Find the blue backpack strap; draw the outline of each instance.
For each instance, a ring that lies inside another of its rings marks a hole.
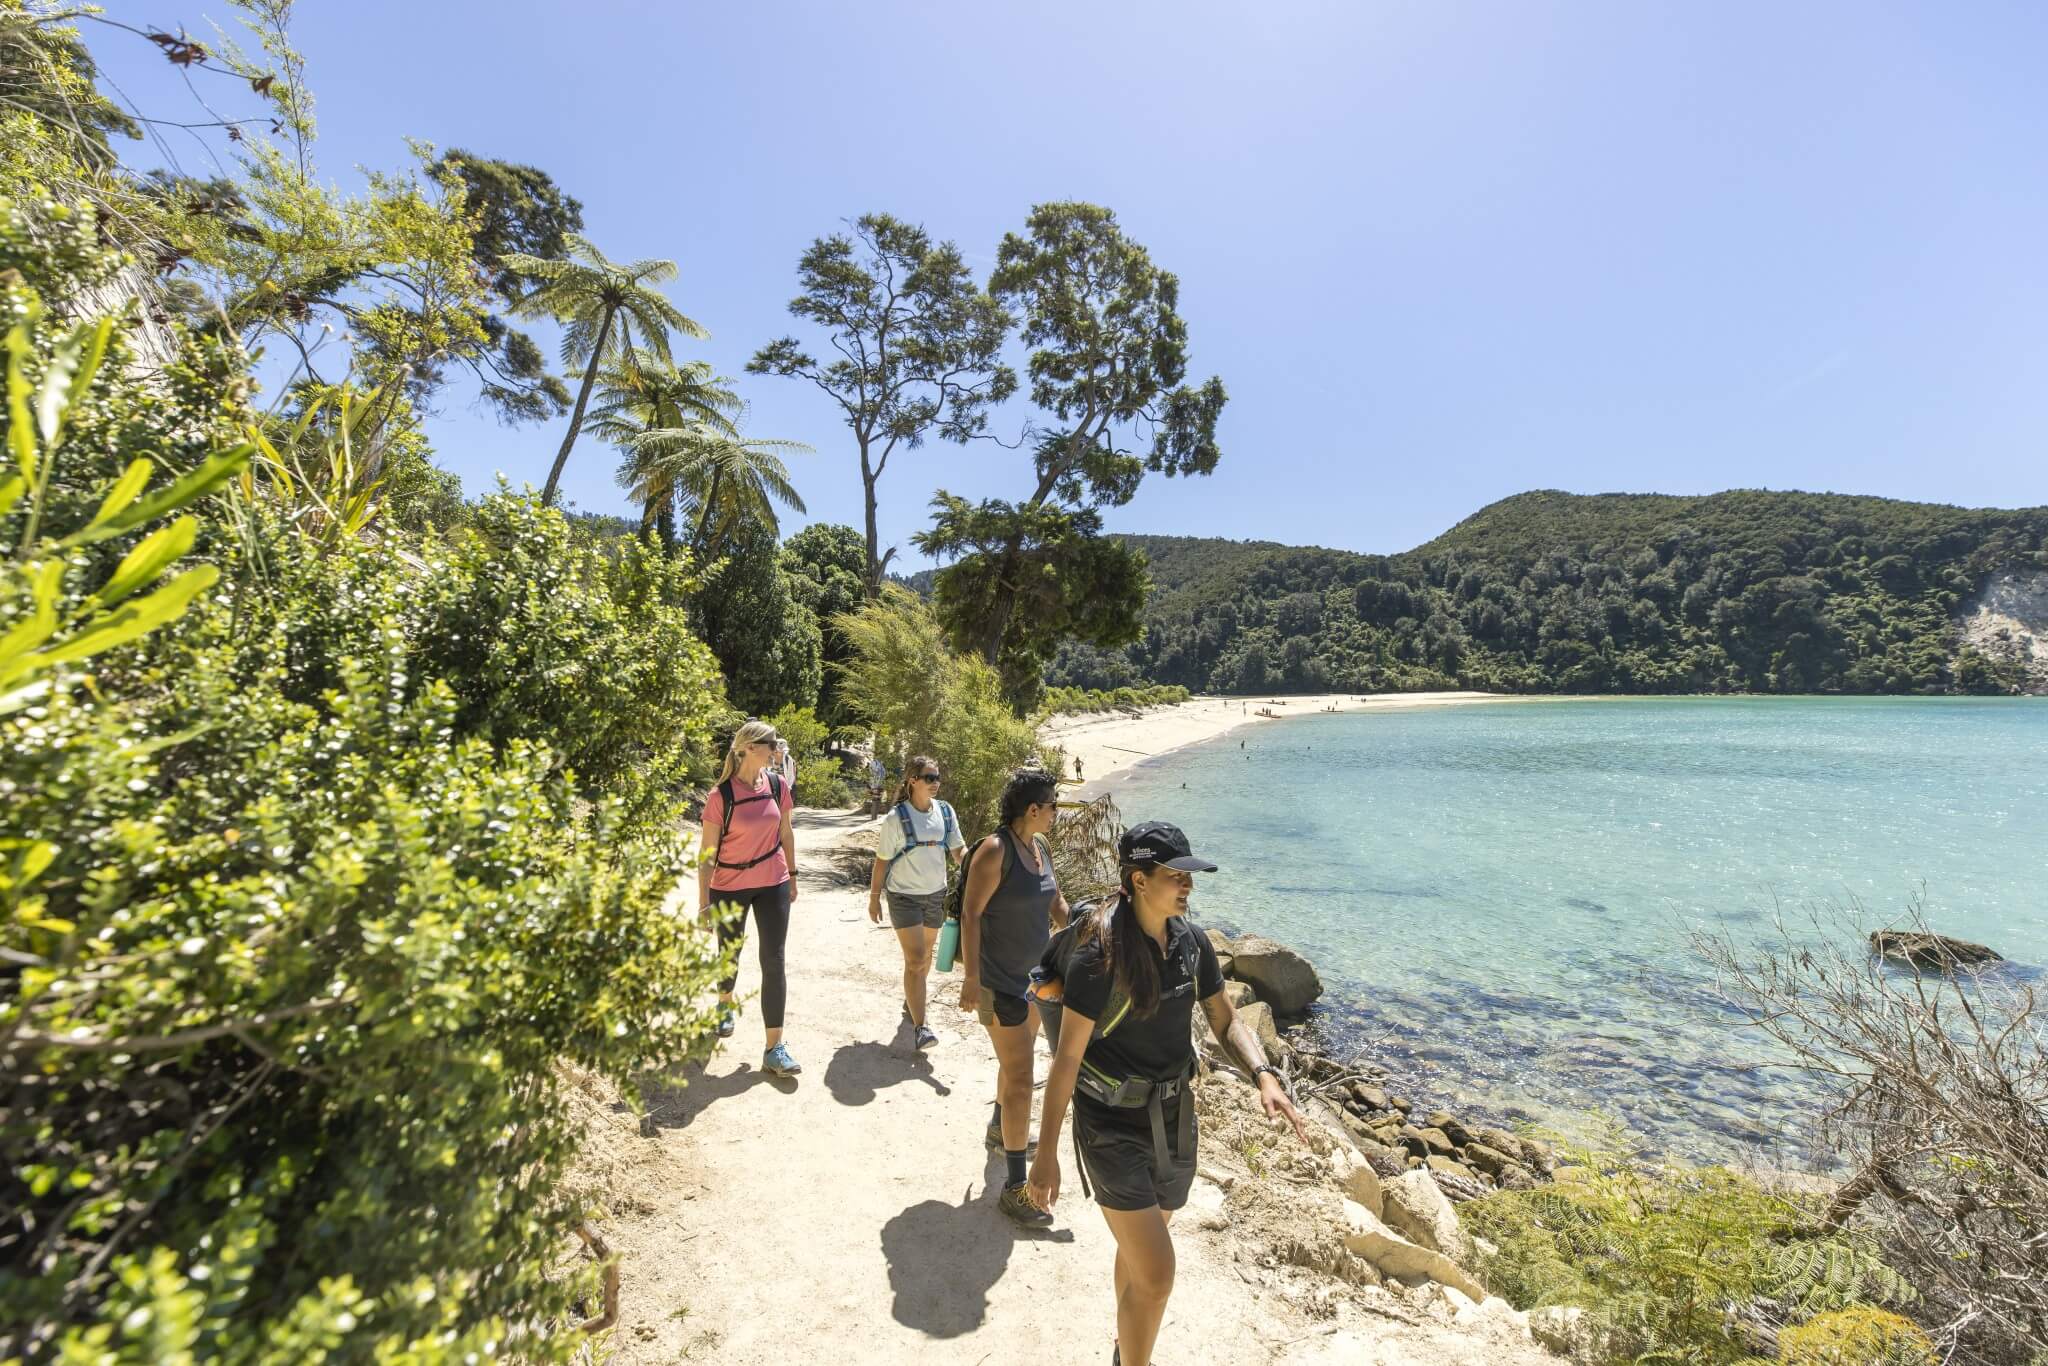
[[[892,875],[894,864],[918,846],[908,801],[897,802],[894,811],[903,832],[904,846],[897,855],[891,857],[885,865],[883,883],[885,891]]]
[[[942,844],[942,850],[950,847],[955,837],[956,828],[954,812],[949,803],[942,800],[938,804],[941,811],[944,829]]]

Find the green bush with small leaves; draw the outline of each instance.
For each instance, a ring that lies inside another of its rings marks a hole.
[[[847,640],[851,657],[842,672],[841,699],[851,712],[877,731],[879,755],[894,775],[913,754],[937,757],[946,775],[946,794],[970,839],[993,828],[1003,787],[1012,771],[1041,754],[1034,730],[1004,702],[998,673],[977,656],[955,654],[947,647],[944,630],[929,607],[908,591],[891,585],[859,611],[841,615],[831,624]]]
[[[1897,1314],[1864,1305],[1820,1315],[1808,1322],[1786,1330],[1780,1337],[1779,1359],[1791,1366],[1933,1366],[1941,1359],[1926,1334],[1917,1325]]]
[[[584,1211],[562,1185],[582,1137],[558,1073],[564,1062],[619,1082],[681,1060],[709,1028],[709,989],[726,961],[671,895],[691,860],[676,830],[677,796],[725,705],[708,652],[686,630],[689,568],[653,553],[596,551],[558,513],[503,495],[445,534],[381,532],[404,519],[361,518],[354,536],[314,535],[301,507],[253,471],[209,470],[208,445],[249,420],[232,388],[208,388],[204,363],[172,372],[134,364],[121,328],[91,374],[75,324],[54,316],[26,322],[0,448],[34,465],[0,518],[0,630],[15,658],[43,655],[0,723],[0,1359],[77,1363],[566,1360],[587,1349],[574,1306],[595,1301],[594,1272],[552,1276]],[[160,576],[204,571],[177,611],[124,620]],[[51,282],[19,273],[0,284],[11,301]],[[114,532],[89,543],[76,539],[109,504]]]
[[[1749,1177],[1721,1168],[1644,1168],[1607,1153],[1567,1150],[1569,1178],[1526,1190],[1502,1191],[1462,1207],[1466,1227],[1493,1246],[1478,1268],[1486,1285],[1521,1309],[1573,1304],[1588,1310],[1598,1360],[1742,1364],[1753,1360],[1762,1336],[1754,1330],[1874,1303],[1903,1303],[1912,1294],[1868,1240],[1850,1232],[1822,1230],[1812,1200],[1769,1190]]]

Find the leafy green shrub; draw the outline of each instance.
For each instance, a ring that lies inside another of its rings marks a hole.
[[[1040,703],[1040,711],[1047,715],[1094,713],[1117,709],[1179,704],[1189,699],[1188,689],[1178,685],[1147,685],[1143,686],[1120,686],[1113,689],[1089,689],[1066,687],[1048,687]]]
[[[590,1279],[546,1274],[582,1212],[558,1190],[580,1138],[556,1072],[563,1060],[619,1081],[680,1059],[707,1028],[707,988],[723,966],[710,940],[666,904],[686,864],[668,781],[723,706],[706,652],[682,626],[687,570],[655,556],[595,554],[554,514],[508,496],[486,501],[471,526],[413,543],[315,537],[253,479],[147,553],[204,556],[220,585],[177,620],[93,654],[45,659],[39,688],[0,720],[0,1243],[0,1360],[300,1362],[327,1355],[440,1363],[506,1355],[561,1361],[583,1346],[564,1326]],[[208,390],[194,387],[194,426],[163,427],[179,396],[109,359],[75,406],[81,460],[44,485],[44,530],[30,532],[28,498],[0,514],[0,535],[24,563],[65,563],[52,541],[86,523],[131,451],[155,444],[174,473],[207,427]],[[149,546],[141,520],[103,543],[56,607],[87,631],[141,599],[112,604],[105,574]],[[44,616],[33,577],[10,572],[0,604],[0,635]],[[66,333],[32,335],[29,375],[61,374]],[[4,436],[16,457],[27,444],[22,405],[11,404]]]
[[[1819,1316],[1806,1323],[1789,1329],[1780,1335],[1780,1360],[1795,1366],[1933,1366],[1940,1358],[1925,1333],[1910,1321],[1896,1314],[1864,1305]]]
[[[936,756],[946,774],[946,794],[970,839],[994,826],[1000,793],[1011,772],[1039,753],[1035,732],[1005,704],[997,672],[978,657],[954,655],[947,646],[943,628],[928,607],[909,591],[891,585],[860,611],[838,617],[833,624],[846,637],[853,655],[844,670],[841,696],[847,706],[877,731],[879,756],[896,772],[913,753]]]
[[[768,720],[788,744],[797,769],[796,799],[805,805],[828,807],[848,805],[857,800],[860,790],[845,776],[839,759],[826,750],[830,732],[809,707],[785,706]]]
[[[1753,1357],[1753,1344],[1735,1321],[1745,1315],[1773,1323],[1904,1296],[1908,1293],[1868,1241],[1849,1233],[1820,1234],[1810,1201],[1771,1192],[1749,1178],[1721,1168],[1644,1170],[1596,1153],[1571,1152],[1576,1177],[1529,1190],[1500,1192],[1463,1207],[1470,1230],[1496,1247],[1479,1268],[1485,1283],[1519,1308],[1569,1304],[1585,1307],[1599,1331],[1592,1335],[1617,1362],[1662,1353],[1654,1359],[1708,1363],[1740,1363]]]

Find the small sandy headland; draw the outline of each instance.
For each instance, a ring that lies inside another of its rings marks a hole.
[[[1042,739],[1065,750],[1069,778],[1076,758],[1082,762],[1081,778],[1092,785],[1119,774],[1142,760],[1228,733],[1238,727],[1264,721],[1337,712],[1363,712],[1490,703],[1524,699],[1503,694],[1461,691],[1388,694],[1325,694],[1269,698],[1196,696],[1184,703],[1146,708],[1138,712],[1120,711],[1052,716],[1040,729]]]

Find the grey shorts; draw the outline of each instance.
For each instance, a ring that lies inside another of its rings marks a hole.
[[[901,894],[891,891],[886,894],[889,918],[892,925],[899,930],[920,927],[936,930],[942,927],[946,909],[946,894],[944,890],[927,894]]]

